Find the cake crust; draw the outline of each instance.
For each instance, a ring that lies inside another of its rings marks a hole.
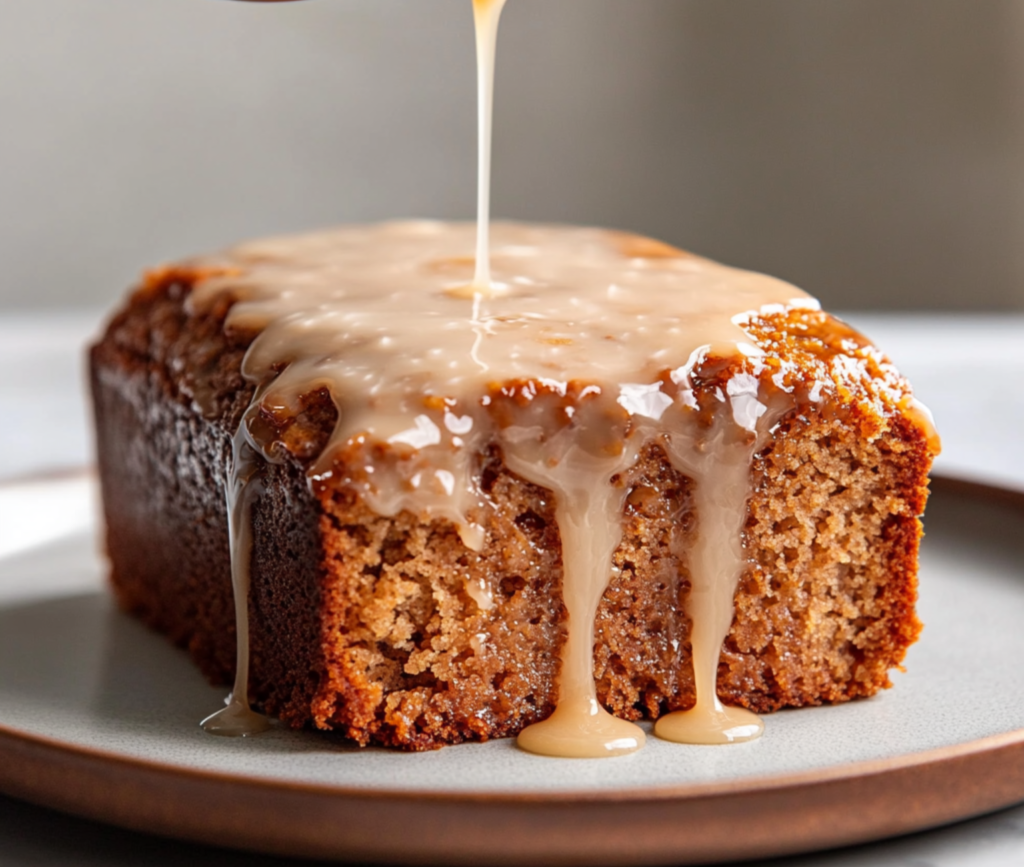
[[[310,485],[306,472],[330,436],[337,412],[327,393],[312,391],[293,414],[258,418],[275,460],[261,462],[262,492],[253,509],[250,696],[255,704],[292,725],[337,730],[356,741],[417,750],[514,734],[553,710],[565,616],[561,595],[561,555],[552,494],[512,473],[495,443],[477,456],[483,490],[493,507],[483,516],[490,542],[479,554],[466,547],[452,522],[410,514],[380,517],[344,483]],[[752,464],[753,483],[744,535],[748,564],[737,591],[735,616],[718,665],[718,693],[724,701],[759,711],[849,700],[882,690],[921,629],[914,611],[918,544],[931,458],[927,437],[908,410],[909,387],[867,341],[834,318],[814,310],[791,310],[750,321],[745,328],[772,363],[761,380],[793,394],[795,403]],[[112,584],[121,606],[186,648],[211,681],[229,683],[234,670],[235,632],[224,494],[234,433],[254,395],[240,368],[253,334],[224,328],[231,298],[192,312],[187,299],[200,273],[187,268],[152,273],[112,321],[90,357]],[[687,552],[701,526],[692,504],[693,484],[651,443],[635,465],[612,480],[626,491],[622,541],[614,555],[615,570],[596,617],[594,672],[601,703],[626,719],[652,718],[694,704],[689,641]],[[730,373],[729,360],[710,358],[699,369],[694,391],[707,405]]]

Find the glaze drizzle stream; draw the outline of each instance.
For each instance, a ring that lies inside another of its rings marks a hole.
[[[506,0],[473,0],[476,37],[478,88],[478,170],[477,237],[475,271],[472,287],[475,292],[487,294],[492,291],[490,264],[490,198],[495,64],[498,27]]]
[[[232,460],[226,492],[233,592],[236,626],[236,670],[233,688],[225,707],[203,720],[201,726],[208,734],[235,737],[257,734],[269,728],[269,719],[251,709],[248,696],[249,652],[249,622],[248,611],[252,541],[251,508],[261,491],[261,484],[258,474],[258,455],[249,440],[244,419],[232,440]]]
[[[761,401],[762,355],[742,328],[746,313],[816,306],[801,290],[773,278],[736,270],[633,236],[602,230],[498,223],[494,227],[496,276],[508,288],[496,296],[467,298],[447,291],[468,281],[474,226],[419,222],[347,227],[332,232],[252,243],[195,265],[210,275],[196,284],[189,303],[199,310],[227,292],[237,299],[228,316],[227,327],[258,331],[244,359],[243,374],[259,387],[250,412],[299,413],[303,396],[325,387],[338,407],[338,421],[326,447],[310,469],[310,484],[351,486],[379,514],[390,517],[402,511],[453,521],[468,549],[487,545],[488,499],[481,493],[477,456],[496,441],[512,471],[554,492],[563,550],[563,596],[569,612],[557,715],[543,727],[523,733],[523,747],[550,754],[611,755],[639,747],[643,734],[631,724],[607,717],[596,704],[592,672],[593,612],[611,575],[611,557],[620,534],[623,492],[611,483],[649,442],[661,443],[675,467],[694,479],[704,514],[698,516],[699,545],[690,568],[706,574],[693,584],[715,597],[712,629],[694,633],[706,671],[713,672],[743,559],[741,538],[751,456],[781,410]],[[712,428],[697,405],[691,376],[707,358],[731,359],[736,369],[712,411]],[[722,718],[708,676],[699,679],[700,700]],[[577,733],[568,739],[546,737],[558,728]],[[267,459],[276,459],[270,443],[257,443]]]
[[[816,303],[783,281],[722,266],[649,239],[605,230],[491,223],[489,199],[495,46],[504,0],[473,0],[477,34],[479,121],[478,219],[476,225],[426,222],[389,223],[252,243],[194,264],[202,274],[188,302],[200,310],[227,292],[234,300],[226,326],[258,332],[243,361],[243,375],[258,387],[246,418],[261,411],[277,416],[299,413],[303,397],[323,387],[336,404],[339,422],[309,473],[311,485],[351,487],[382,517],[404,511],[454,522],[467,549],[485,547],[490,504],[480,485],[477,457],[495,442],[512,472],[553,492],[562,550],[562,590],[568,614],[555,713],[519,734],[520,747],[551,756],[602,757],[632,752],[644,744],[643,730],[611,715],[598,703],[593,675],[594,617],[611,575],[627,490],[614,482],[648,444],[656,442],[697,487],[698,539],[690,561],[692,638],[697,690],[697,707],[662,719],[655,733],[670,740],[718,744],[757,737],[762,725],[754,715],[721,705],[714,689],[718,655],[732,618],[732,597],[745,564],[742,539],[752,457],[785,407],[761,402],[759,354],[742,327],[745,314]],[[249,709],[247,696],[250,511],[260,486],[254,467],[258,449],[271,461],[273,444],[250,441],[245,421],[236,437],[228,497],[238,638],[237,677],[229,706],[202,722],[214,734],[247,735],[266,728],[267,720]],[[709,423],[694,400],[691,373],[709,355],[739,362]]]

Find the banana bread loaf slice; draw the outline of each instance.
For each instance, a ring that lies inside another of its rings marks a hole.
[[[512,472],[497,441],[481,444],[472,460],[487,510],[471,517],[485,529],[486,544],[474,551],[453,521],[403,510],[389,517],[374,512],[346,473],[346,452],[335,455],[333,474],[309,476],[337,422],[338,410],[326,388],[305,392],[298,406],[255,414],[251,428],[267,446],[259,460],[259,495],[252,504],[249,695],[255,705],[295,726],[338,730],[356,741],[416,750],[513,734],[551,713],[558,695],[559,653],[566,634],[560,538],[552,493]],[[751,489],[743,535],[746,563],[735,597],[735,615],[718,664],[718,693],[724,702],[762,711],[848,700],[883,689],[921,628],[915,614],[917,553],[933,445],[906,383],[868,341],[825,313],[801,307],[752,315],[743,327],[762,356],[754,369],[741,359],[706,354],[690,373],[693,407],[710,412],[742,369],[766,402],[775,394],[789,402],[751,462]],[[150,274],[113,319],[91,353],[91,379],[112,586],[122,607],[185,648],[210,680],[229,684],[235,667],[235,628],[225,496],[234,438],[256,388],[243,374],[243,357],[258,333],[225,321],[235,300],[229,292],[200,308],[188,302],[203,269],[183,266]],[[651,440],[612,482],[623,493],[622,536],[595,622],[594,674],[601,703],[626,719],[652,718],[693,704],[689,555],[702,529],[693,480],[673,466],[662,443]],[[514,390],[497,381],[486,399],[496,405]],[[575,398],[553,395],[563,410]]]

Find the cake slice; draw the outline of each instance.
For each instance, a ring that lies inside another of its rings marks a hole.
[[[417,750],[511,735],[551,715],[567,688],[569,624],[565,576],[578,568],[584,538],[609,544],[585,659],[601,706],[621,720],[653,719],[695,705],[694,629],[710,629],[698,606],[713,584],[735,604],[723,614],[714,657],[701,660],[722,703],[759,712],[855,699],[885,688],[921,629],[915,611],[918,542],[936,436],[905,380],[867,340],[782,282],[729,269],[646,239],[606,231],[496,226],[494,297],[466,291],[473,227],[432,224],[387,224],[255,244],[147,274],[91,351],[91,379],[112,586],[122,607],[185,648],[210,680],[228,684],[236,672],[236,634],[227,502],[239,478],[240,445],[248,454],[245,520],[252,535],[247,601],[248,699],[287,724],[339,731],[356,742]],[[568,526],[569,500],[599,496],[612,534]]]

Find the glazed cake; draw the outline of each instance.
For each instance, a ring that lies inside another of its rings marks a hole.
[[[915,611],[918,542],[936,436],[907,383],[871,343],[787,283],[720,265],[648,239],[601,230],[502,224],[494,229],[492,290],[473,289],[472,225],[392,223],[256,243],[147,274],[91,351],[91,377],[112,584],[122,607],[185,647],[211,681],[227,684],[248,663],[233,696],[290,724],[338,731],[357,742],[417,750],[511,735],[572,705],[594,718],[640,721],[703,705],[708,720],[742,707],[757,713],[852,699],[882,690],[921,629]],[[755,735],[753,716],[718,727],[732,740]]]

